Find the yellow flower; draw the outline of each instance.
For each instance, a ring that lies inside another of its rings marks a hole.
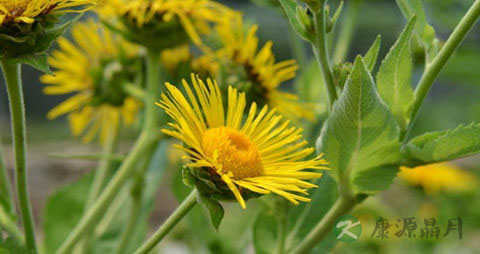
[[[86,132],[84,139],[87,143],[94,138],[100,130],[100,140],[104,140],[111,127],[119,124],[121,119],[127,125],[132,124],[141,105],[137,100],[124,94],[120,82],[131,72],[122,65],[121,58],[125,58],[124,62],[132,61],[138,54],[137,48],[114,36],[108,30],[103,30],[99,24],[91,20],[85,23],[77,23],[72,29],[72,33],[75,44],[64,37],[57,39],[60,49],[53,52],[49,60],[50,65],[58,70],[54,72],[54,76],[48,75],[41,76],[41,81],[49,86],[44,87],[44,93],[50,95],[75,94],[65,101],[48,112],[47,118],[52,119],[68,113],[69,122],[73,135],[78,136]]]
[[[174,71],[181,63],[185,63],[189,61],[192,57],[190,50],[188,45],[181,45],[179,46],[174,48],[162,50],[160,58],[164,68],[169,71]]]
[[[411,185],[424,187],[423,188],[427,194],[434,194],[440,191],[464,191],[472,189],[477,181],[475,176],[450,163],[438,163],[434,164],[431,164],[414,168],[400,167],[401,171],[399,173],[399,177]]]
[[[114,16],[119,17],[124,17],[138,28],[145,28],[152,22],[156,22],[160,21],[166,23],[177,21],[182,26],[184,31],[195,44],[206,50],[199,35],[206,33],[210,30],[209,23],[219,23],[224,21],[226,16],[232,16],[234,11],[223,5],[214,1],[206,0],[106,0],[106,3],[100,11],[104,17]],[[168,38],[161,38],[164,40],[170,39]]]
[[[36,17],[39,16],[49,14],[62,14],[70,12],[79,12],[84,11],[91,7],[99,1],[95,0],[0,0],[0,25],[11,23],[26,23],[30,24],[34,22]],[[72,7],[83,7],[80,9],[72,9]]]
[[[225,58],[233,60],[235,63],[243,67],[249,80],[251,80],[258,89],[253,89],[257,93],[253,95],[258,102],[262,100],[279,111],[283,115],[294,120],[303,117],[309,119],[314,119],[313,108],[298,102],[298,96],[290,93],[284,92],[278,90],[279,86],[284,82],[294,78],[299,67],[296,61],[292,59],[280,62],[276,62],[272,49],[273,44],[270,40],[259,50],[259,40],[256,34],[258,27],[257,25],[251,26],[245,36],[243,21],[239,15],[234,19],[229,19],[225,22],[218,25],[217,29],[224,47],[218,51],[219,56]]]
[[[242,208],[246,207],[245,201],[246,193],[251,192],[261,194],[275,193],[298,205],[298,200],[307,202],[311,200],[295,193],[308,194],[306,189],[317,186],[303,180],[320,178],[322,173],[303,171],[307,169],[326,169],[327,162],[321,159],[321,155],[313,159],[305,159],[314,152],[314,148],[306,148],[307,142],[302,140],[301,130],[294,127],[289,127],[289,121],[282,121],[282,117],[275,114],[275,110],[269,110],[267,105],[257,112],[257,105],[253,102],[243,122],[246,105],[246,98],[244,93],[238,93],[236,89],[228,87],[228,106],[224,112],[223,98],[216,82],[209,79],[206,84],[192,73],[193,92],[188,83],[184,79],[183,86],[188,97],[186,98],[177,87],[167,83],[167,93],[162,95],[159,104],[175,122],[169,124],[175,130],[162,130],[166,134],[177,138],[183,142],[184,146],[176,146],[187,153],[191,163],[186,166],[198,169],[211,176],[210,180],[228,189],[238,201]]]

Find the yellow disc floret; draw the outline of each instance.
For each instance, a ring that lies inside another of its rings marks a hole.
[[[259,152],[255,144],[244,134],[229,127],[220,127],[207,130],[204,134],[202,140],[202,146],[206,155],[216,158],[218,164],[222,166],[222,171],[226,174],[232,173],[232,179],[238,179],[261,176],[263,172],[263,168]]]

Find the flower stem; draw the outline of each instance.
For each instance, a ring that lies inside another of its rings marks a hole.
[[[20,210],[23,224],[27,247],[30,253],[37,253],[37,248],[35,240],[35,230],[31,206],[29,199],[27,175],[26,154],[26,137],[25,114],[25,108],[22,88],[21,75],[21,64],[10,64],[3,58],[2,63],[3,71],[7,87],[9,101],[11,116],[11,123],[13,139],[13,143],[15,152],[15,159],[16,187]]]
[[[306,237],[294,250],[291,254],[305,254],[314,248],[316,244],[322,241],[327,234],[327,233],[331,232],[335,222],[339,217],[345,214],[351,210],[356,204],[356,203],[353,199],[342,196],[340,196],[324,217]]]
[[[339,34],[338,39],[335,46],[335,50],[333,56],[333,63],[342,63],[345,59],[347,57],[348,51],[350,48],[351,43],[354,32],[354,30],[356,23],[356,18],[358,13],[360,0],[355,0],[351,1],[346,4],[352,4],[348,6],[346,11],[344,15],[346,19],[342,23]]]
[[[117,254],[123,254],[129,250],[129,246],[132,234],[134,233],[142,208],[142,203],[143,193],[145,185],[145,175],[147,172],[149,164],[150,166],[151,159],[155,151],[153,148],[147,152],[143,162],[142,169],[138,173],[130,191],[132,203],[130,212],[127,224],[123,233],[122,234],[117,250]]]
[[[13,214],[15,213],[14,208],[14,200],[10,182],[10,180],[6,165],[4,160],[1,136],[0,134],[0,194],[5,198],[7,207],[4,208],[9,212]]]
[[[22,243],[22,245],[25,241],[25,240],[20,230],[17,226],[15,221],[12,219],[10,214],[6,211],[4,209],[1,205],[0,207],[0,226],[8,232],[8,235],[14,238],[18,243]]]
[[[132,175],[138,162],[151,147],[157,142],[158,138],[157,132],[158,120],[158,112],[155,102],[160,93],[159,74],[159,54],[149,50],[147,53],[147,86],[146,84],[147,95],[145,99],[145,105],[146,119],[141,133],[134,147],[124,161],[116,173],[95,202],[88,209],[72,232],[70,234],[57,252],[57,254],[70,254],[72,249],[85,234],[102,218],[105,211],[118,194],[120,190]]]
[[[413,106],[411,118],[412,120],[407,131],[403,134],[404,142],[406,142],[412,130],[414,124],[418,116],[421,107],[432,86],[447,62],[451,57],[480,16],[480,0],[476,0],[449,37],[445,44],[431,63],[427,65],[425,71],[420,79],[420,80],[415,91],[415,102]]]
[[[323,74],[325,84],[327,88],[330,104],[331,107],[337,98],[337,94],[334,82],[332,69],[328,55],[327,40],[326,24],[327,19],[326,14],[326,1],[323,1],[319,12],[314,14],[315,38],[313,44],[313,48],[314,54]]]
[[[154,248],[175,226],[179,222],[197,203],[197,191],[195,188],[188,196],[160,227],[141,247],[134,252],[136,254],[146,254]]]
[[[103,189],[106,184],[112,168],[112,163],[113,161],[109,158],[103,158],[98,164],[95,174],[94,179],[85,204],[85,212],[90,207],[97,198]],[[117,122],[110,127],[106,138],[103,143],[102,154],[114,154],[118,143],[118,138],[120,126],[120,122]],[[86,238],[83,243],[82,247],[83,249],[83,253],[88,253],[91,246],[92,240],[92,234],[87,234]]]

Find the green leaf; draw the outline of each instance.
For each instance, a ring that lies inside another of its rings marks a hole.
[[[199,201],[202,203],[209,213],[211,222],[215,229],[219,230],[218,229],[222,220],[224,216],[224,210],[221,204],[217,201],[203,195],[199,195]]]
[[[0,234],[0,254],[30,254],[27,248],[18,242],[13,239],[14,238],[9,237],[5,240],[3,240],[3,238]]]
[[[415,23],[416,18],[414,17],[410,19],[410,20],[396,42],[392,47],[382,62],[377,75],[377,81],[378,91],[381,97],[391,109],[401,129],[406,129],[407,126],[410,120],[410,114],[414,100],[414,95],[411,83],[413,63],[412,58],[410,44],[412,33]]]
[[[53,74],[49,66],[48,61],[48,55],[45,53],[40,53],[42,54],[38,54],[26,55],[22,57],[13,58],[9,58],[9,62],[14,63],[26,64],[31,66],[38,70],[48,74]]]
[[[459,127],[445,131],[431,132],[414,138],[407,143],[406,148],[406,152],[408,157],[416,161],[417,165],[443,161],[447,161],[480,153],[480,124],[473,124],[466,126],[460,125]]]
[[[345,87],[339,99],[335,104],[331,114],[324,125],[320,136],[317,142],[317,151],[325,153],[325,157],[330,163],[331,173],[334,178],[346,187],[350,187],[355,194],[360,193],[372,194],[388,187],[395,176],[394,174],[384,174],[382,167],[399,163],[400,159],[399,129],[392,114],[382,101],[375,89],[375,84],[362,57],[358,56],[354,64],[352,72],[347,80]],[[372,179],[371,174],[376,173],[385,175],[380,179]],[[365,183],[370,183],[376,188],[366,188]]]
[[[401,10],[404,16],[408,19],[414,16],[418,17],[418,21],[416,27],[416,36],[420,44],[424,47],[426,56],[427,63],[429,63],[434,59],[437,54],[439,50],[439,42],[436,36],[435,30],[432,26],[428,24],[425,12],[421,2],[421,0],[397,0],[397,3]]]
[[[284,10],[288,20],[291,25],[304,39],[309,40],[310,38],[304,25],[297,16],[297,4],[295,0],[279,0],[280,3],[283,9]]]
[[[370,48],[367,52],[364,57],[364,60],[366,64],[369,71],[372,72],[374,69],[376,65],[380,48],[381,46],[381,35],[377,35],[376,39]]]
[[[53,253],[62,243],[80,219],[82,215],[88,192],[93,178],[92,174],[88,174],[77,181],[67,186],[60,188],[50,196],[47,200],[45,208],[43,226],[45,235],[44,242],[46,253]]]
[[[258,215],[253,226],[253,242],[256,254],[276,254],[277,242],[277,234],[278,220],[274,213],[272,209],[265,209],[258,214]]]

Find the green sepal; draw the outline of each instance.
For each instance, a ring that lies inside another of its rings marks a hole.
[[[297,4],[295,0],[279,0],[280,3],[286,15],[289,22],[296,32],[304,39],[308,41],[313,41],[314,37],[312,31],[309,31],[306,26],[302,23],[301,18],[297,16]],[[306,13],[304,14],[307,14],[307,9],[303,9]]]
[[[212,224],[213,227],[217,230],[218,230],[222,220],[223,220],[224,216],[224,209],[222,205],[217,201],[216,200],[211,198],[204,195],[199,194],[198,196],[198,200],[207,210],[210,216],[210,220]]]

